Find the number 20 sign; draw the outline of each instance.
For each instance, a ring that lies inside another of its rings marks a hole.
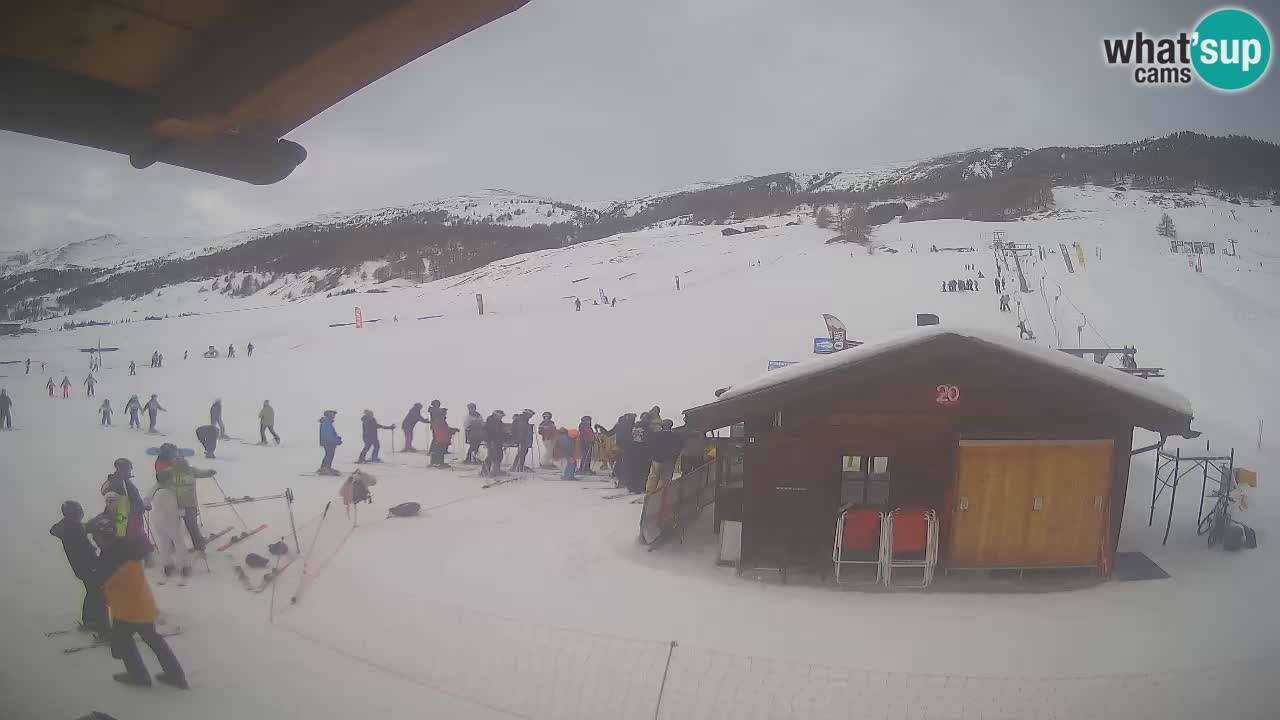
[[[947,406],[958,404],[961,395],[960,390],[957,386],[944,384],[936,387],[935,401],[940,405]]]

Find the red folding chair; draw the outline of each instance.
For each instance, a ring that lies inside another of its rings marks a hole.
[[[832,560],[835,566],[835,577],[837,585],[841,583],[841,567],[845,564],[874,564],[876,568],[875,584],[880,583],[884,570],[884,550],[886,546],[884,532],[886,527],[885,514],[876,510],[851,508],[842,512],[838,520],[833,548]]]
[[[891,584],[893,567],[923,569],[923,576],[920,582],[903,584],[902,587],[928,587],[932,581],[936,565],[938,546],[938,520],[935,512],[928,508],[899,508],[889,513],[886,522],[885,558],[883,578],[887,587]]]

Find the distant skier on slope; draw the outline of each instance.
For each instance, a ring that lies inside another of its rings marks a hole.
[[[159,412],[167,411],[164,407],[159,404],[156,394],[152,394],[148,402],[142,408],[147,411],[149,422],[149,427],[148,432],[153,434],[159,432],[156,428],[157,417]]]
[[[464,460],[464,464],[477,464],[481,461],[476,457],[483,442],[483,434],[484,418],[478,411],[475,403],[467,403],[468,415],[464,422],[464,440],[468,447],[467,455]]]
[[[218,433],[218,437],[222,439],[228,439],[223,420],[223,408],[221,398],[216,398],[210,409],[210,425],[216,427]]]
[[[137,395],[135,394],[130,397],[126,404],[125,409],[129,416],[129,427],[132,429],[141,429],[141,423],[139,417],[142,407]]]
[[[403,452],[418,452],[413,446],[413,435],[416,424],[429,422],[420,414],[424,404],[419,402],[414,404],[401,423],[401,428],[404,433],[404,443]]]
[[[6,389],[0,389],[0,429],[8,430],[12,430],[12,399],[7,393]]]
[[[226,358],[235,358],[235,351],[234,344],[229,344],[227,353]]]
[[[247,346],[247,357],[252,357],[255,347],[253,343],[249,342]]]
[[[49,397],[53,399],[55,391],[55,386],[54,382],[52,378],[50,378],[46,385],[48,392]]]
[[[30,374],[31,359],[27,358],[25,362],[25,374]]]
[[[100,425],[105,426],[111,426],[113,411],[109,399],[105,399],[98,410],[100,415]]]
[[[274,408],[270,405],[269,400],[264,400],[263,406],[259,413],[258,417],[260,421],[260,445],[267,445],[266,433],[270,432],[276,445],[280,444],[280,438],[274,429],[275,413]]]
[[[371,410],[365,409],[361,419],[364,445],[355,463],[360,464],[367,462],[381,462],[379,457],[380,443],[378,431],[382,429],[394,430],[394,425],[380,425]],[[372,456],[366,461],[366,456],[372,449]]]
[[[316,474],[336,476],[342,474],[333,468],[332,465],[337,446],[341,444],[342,440],[334,427],[334,420],[338,411],[332,410],[325,410],[319,422],[319,445],[325,450],[320,467]]]
[[[136,362],[131,361],[129,367],[129,376],[136,376]]]
[[[95,396],[95,389],[97,382],[98,382],[91,372],[83,383],[87,389],[87,396],[91,397]]]
[[[514,472],[523,472],[528,470],[526,463],[528,453],[534,442],[534,430],[530,421],[534,413],[532,409],[526,409],[513,417],[511,428],[513,440],[517,447],[517,453],[510,470]]]
[[[494,410],[484,423],[484,434],[486,446],[486,455],[480,475],[497,477],[505,474],[502,469],[503,449],[506,433],[503,419],[506,414],[501,410]]]
[[[61,385],[62,392],[62,396],[64,399],[70,397],[70,393],[71,383],[68,376],[64,376]]]

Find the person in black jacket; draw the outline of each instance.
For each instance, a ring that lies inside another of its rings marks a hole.
[[[211,424],[198,427],[195,432],[197,438],[204,449],[204,456],[208,459],[214,459],[219,435],[219,428]]]
[[[534,442],[534,431],[530,420],[534,413],[532,409],[525,409],[524,411],[515,415],[512,422],[512,438],[517,447],[517,453],[511,468],[511,472],[523,472],[528,470],[526,463],[528,453]]]
[[[646,438],[645,444],[651,463],[644,492],[653,493],[661,489],[672,479],[676,461],[680,454],[683,444],[683,440],[680,435],[673,431],[673,422],[669,419],[661,421],[660,428],[657,432],[650,432]]]
[[[361,418],[364,446],[355,462],[361,464],[366,462],[366,454],[372,449],[372,454],[368,462],[381,462],[379,457],[380,445],[378,433],[380,429],[395,430],[393,425],[380,425],[371,410],[365,409]]]
[[[407,414],[402,422],[401,427],[404,433],[405,442],[403,452],[418,452],[413,446],[413,439],[414,429],[418,423],[426,423],[429,421],[421,415],[421,411],[423,407],[423,403],[415,403]]]
[[[601,431],[607,436],[615,437],[616,448],[618,455],[613,465],[612,474],[621,484],[630,487],[627,481],[627,476],[629,457],[629,450],[631,446],[633,437],[633,430],[636,418],[635,413],[628,413],[619,417],[615,425],[612,429]]]
[[[98,560],[98,551],[89,540],[83,523],[84,511],[79,502],[68,500],[61,505],[62,519],[50,528],[50,534],[61,541],[69,564],[76,578],[82,582],[85,592],[82,604],[81,627],[96,634],[105,634],[109,629],[105,600],[99,587],[93,580]]]
[[[486,420],[483,429],[486,448],[486,455],[480,475],[497,477],[505,474],[501,467],[506,431],[503,420],[505,413],[501,410],[494,410]]]

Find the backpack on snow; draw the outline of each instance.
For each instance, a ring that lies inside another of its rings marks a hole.
[[[418,515],[421,509],[420,503],[416,502],[405,502],[389,508],[388,513],[388,517],[409,517]]]
[[[258,569],[266,567],[269,563],[268,559],[255,553],[249,553],[245,559],[245,564],[252,568]]]

